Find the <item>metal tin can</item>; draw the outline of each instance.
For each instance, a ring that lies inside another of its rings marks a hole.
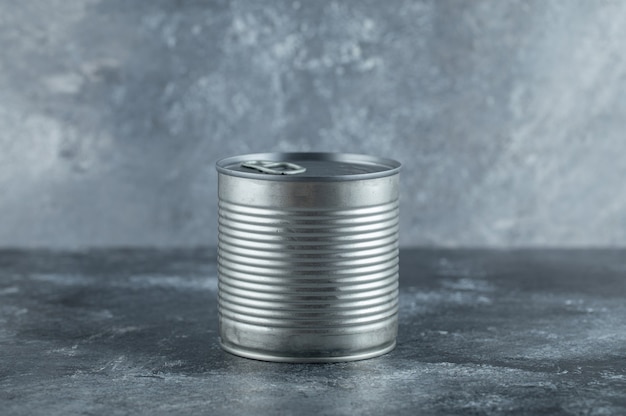
[[[262,360],[290,362],[333,362],[365,359],[384,354],[394,348],[397,333],[398,279],[399,162],[365,155],[330,153],[262,153],[225,158],[217,162],[219,203],[219,235],[218,254],[220,343],[226,351],[240,356]]]

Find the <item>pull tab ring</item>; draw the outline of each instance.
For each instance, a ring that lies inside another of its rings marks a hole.
[[[294,163],[286,162],[262,161],[256,160],[258,161],[250,161],[244,162],[240,165],[243,167],[254,169],[263,173],[278,175],[293,175],[303,173],[307,170],[303,167]]]

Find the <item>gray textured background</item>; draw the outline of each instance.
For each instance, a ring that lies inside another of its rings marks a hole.
[[[581,245],[626,245],[626,129],[626,2],[616,1],[276,1],[0,0],[0,246],[74,248],[83,246],[142,245],[171,246],[216,244],[215,159],[245,152],[303,150],[346,151],[384,155],[403,161],[402,241],[403,245],[480,246]]]

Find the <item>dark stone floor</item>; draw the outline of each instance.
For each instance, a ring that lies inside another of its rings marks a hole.
[[[214,251],[106,250],[67,254],[36,251],[0,251],[0,415],[131,414],[293,414],[302,415],[349,414],[370,415],[393,414],[551,414],[596,415],[626,414],[626,251],[594,250],[463,251],[431,250],[403,250],[401,254],[401,286],[400,329],[397,349],[385,356],[365,361],[337,364],[275,364],[239,358],[221,351],[217,342],[216,269]]]

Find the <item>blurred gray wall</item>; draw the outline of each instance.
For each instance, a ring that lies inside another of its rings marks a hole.
[[[350,1],[0,0],[0,246],[71,248],[87,246],[177,246],[216,244],[216,176],[213,162],[222,157],[256,151],[341,151],[376,154],[403,161],[402,234],[403,245],[474,246],[626,246],[626,2],[605,0],[499,1]]]

